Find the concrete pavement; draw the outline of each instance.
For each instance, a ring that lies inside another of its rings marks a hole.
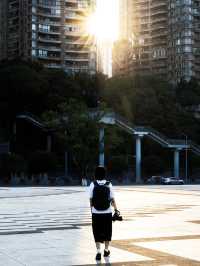
[[[96,265],[95,256],[95,246],[93,240],[87,188],[79,187],[61,187],[11,188],[1,187],[0,193],[0,266],[41,266]],[[200,265],[200,185],[190,186],[140,186],[114,187],[117,204],[124,218],[124,222],[114,222],[113,227],[113,238],[110,258],[102,260],[101,265],[148,265],[171,266]]]

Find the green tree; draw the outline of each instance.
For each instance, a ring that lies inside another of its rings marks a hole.
[[[48,112],[43,115],[44,120],[50,125],[57,129],[58,133],[58,137],[62,139],[63,143],[63,151],[67,150],[73,157],[73,161],[80,175],[80,177],[86,175],[89,170],[96,164],[98,156],[98,118],[92,117],[91,112],[83,102],[78,101],[74,99],[69,99],[68,103],[60,104],[57,112]]]
[[[177,101],[184,107],[200,105],[200,86],[197,81],[198,80],[192,79],[188,82],[184,80],[181,80],[179,84],[177,85],[176,89],[176,93]]]

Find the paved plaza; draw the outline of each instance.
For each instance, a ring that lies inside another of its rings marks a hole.
[[[87,188],[83,187],[54,187],[14,188],[0,187],[0,266],[39,266],[96,265],[95,257],[96,253],[91,227],[91,219]],[[113,238],[110,257],[101,261],[100,265],[115,265],[126,266],[130,265],[141,266],[200,266],[200,185],[182,186],[118,186],[114,187],[117,204],[124,218],[124,222],[114,222],[113,227]]]

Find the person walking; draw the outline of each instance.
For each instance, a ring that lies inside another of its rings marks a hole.
[[[112,238],[112,205],[117,212],[117,208],[115,200],[111,182],[106,180],[106,169],[102,166],[98,166],[95,171],[95,181],[91,183],[89,188],[90,204],[92,216],[92,228],[97,250],[96,260],[101,260],[101,243],[105,243],[104,257],[108,257],[110,254],[109,245]]]

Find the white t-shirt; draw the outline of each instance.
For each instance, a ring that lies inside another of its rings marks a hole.
[[[93,206],[92,209],[92,213],[100,214],[111,213],[112,213],[111,203],[110,206],[108,209],[99,211],[100,210],[96,210]],[[89,196],[91,200],[93,197],[93,195],[94,183],[92,182],[89,187]],[[114,199],[114,195],[112,187],[112,185],[113,184],[109,183],[110,193],[110,198],[113,199]],[[104,180],[96,180],[99,185],[106,185],[104,184],[108,181]]]

